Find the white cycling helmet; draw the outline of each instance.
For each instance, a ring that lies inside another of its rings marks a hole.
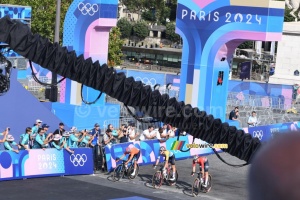
[[[200,156],[196,155],[193,157],[193,161],[196,161],[199,157]]]

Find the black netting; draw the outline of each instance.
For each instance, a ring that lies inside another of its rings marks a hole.
[[[157,91],[152,91],[151,86],[145,86],[140,82],[136,82],[132,77],[126,78],[123,73],[118,73],[112,68],[110,68],[105,64],[101,66],[98,61],[93,64],[92,59],[84,59],[83,55],[77,56],[74,51],[68,52],[66,48],[62,47],[57,44],[50,43],[48,39],[43,38],[37,34],[33,35],[27,26],[18,21],[12,20],[8,17],[5,17],[0,20],[0,41],[9,44],[10,48],[19,54],[49,70],[69,79],[82,83],[87,86],[106,93],[110,96],[116,98],[128,106],[132,106],[163,122],[179,128],[182,131],[186,131],[195,138],[199,138],[209,143],[227,143],[229,148],[224,150],[232,155],[249,162],[254,153],[261,145],[260,141],[243,131],[230,126],[226,123],[222,123],[220,119],[216,119],[211,115],[207,115],[205,112],[187,105],[183,102],[178,102],[175,98],[171,98],[167,95],[162,95]]]

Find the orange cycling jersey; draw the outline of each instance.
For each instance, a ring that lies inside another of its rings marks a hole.
[[[195,161],[193,161],[193,167],[197,164],[201,165],[201,168],[204,169],[204,163],[207,162],[207,157],[200,157]]]
[[[134,147],[130,149],[132,150],[131,151],[127,153],[128,152],[125,152],[125,156],[127,154],[130,154],[130,159],[132,159],[134,155],[138,154],[140,151],[140,150]]]

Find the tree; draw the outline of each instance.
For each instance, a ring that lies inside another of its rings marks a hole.
[[[121,38],[127,38],[131,36],[132,30],[132,24],[125,18],[121,18],[119,21],[118,19],[117,26],[120,30],[121,34]]]
[[[122,62],[121,58],[123,57],[123,54],[121,50],[122,47],[124,42],[121,38],[121,33],[119,28],[117,27],[113,27],[110,32],[108,54],[108,64],[109,66],[113,66],[120,65]]]
[[[168,23],[166,26],[166,38],[172,41],[173,42],[179,42],[181,38],[180,37],[179,35],[175,33],[175,24],[173,23]]]
[[[143,39],[147,37],[149,33],[148,27],[146,23],[144,22],[137,22],[133,27],[134,34],[141,39]]]
[[[243,49],[253,49],[254,47],[253,45],[253,41],[247,41],[243,43],[238,46],[238,48]]]
[[[2,5],[3,4],[10,4],[14,5],[31,6],[32,8],[31,31],[49,39],[53,42],[54,40],[55,27],[56,9],[56,0],[1,0]],[[60,20],[61,18],[60,27],[60,44],[61,44],[63,32],[63,26],[64,18],[69,7],[73,0],[63,0],[61,3],[61,13]]]

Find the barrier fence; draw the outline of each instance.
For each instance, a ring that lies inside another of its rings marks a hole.
[[[215,154],[211,148],[191,148],[189,151],[186,145],[193,144],[193,137],[189,135],[185,136],[181,136],[177,142],[177,138],[171,138],[164,142],[160,142],[158,139],[153,140],[149,140],[132,142],[116,144],[111,146],[106,146],[105,149],[106,158],[107,166],[108,171],[112,171],[117,165],[121,163],[120,160],[117,164],[115,161],[116,159],[121,157],[127,147],[135,146],[136,148],[140,149],[140,157],[138,161],[139,165],[146,165],[153,164],[156,160],[158,158],[160,146],[164,146],[168,150],[174,153],[176,160],[188,159],[195,155],[204,155]],[[194,143],[197,144],[208,144],[200,139],[195,139]],[[221,151],[219,148],[218,150],[220,153]],[[163,159],[161,156],[161,163]]]
[[[76,175],[93,174],[93,162],[92,149],[88,148],[77,148],[73,149],[76,153],[71,154],[65,150],[49,149],[44,150],[40,149],[32,149],[29,151],[25,150],[21,150],[18,154],[14,152],[10,151],[0,151],[0,180],[12,180],[19,179],[40,177],[55,176]]]

